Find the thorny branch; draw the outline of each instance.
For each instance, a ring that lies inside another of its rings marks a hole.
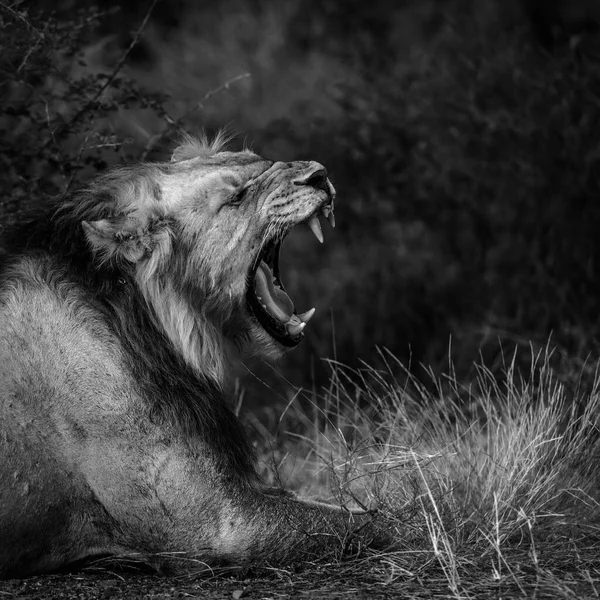
[[[41,32],[33,26],[28,18],[28,14],[26,10],[17,10],[13,7],[18,7],[21,2],[17,2],[10,6],[4,2],[0,2],[0,10],[3,10],[9,13],[15,19],[20,21],[30,30],[36,34],[36,38],[35,43],[30,46],[16,72],[20,74],[30,57],[37,49],[40,44],[44,42],[45,38],[44,34],[49,25],[48,21],[45,25],[44,32]]]
[[[86,106],[79,112],[84,112],[93,106],[99,100],[106,90],[106,89],[110,87],[119,73],[121,71],[131,52],[138,43],[141,36],[156,5],[161,0],[153,0],[140,26],[134,35],[129,46],[124,53],[105,83]]]
[[[130,44],[121,57],[110,75],[102,86],[96,93],[74,116],[71,120],[60,128],[60,131],[55,132],[54,138],[54,142],[70,130],[72,126],[78,122],[89,110],[93,108],[104,93],[113,83],[125,64],[131,52],[138,43],[141,36],[146,27],[150,17],[155,7],[160,0],[153,0],[147,11],[145,16],[138,29],[134,34]],[[52,138],[49,143],[53,142]]]
[[[25,24],[27,28],[35,32],[40,40],[44,38],[43,34],[36,29],[27,18],[27,11],[14,10],[13,6],[17,7],[22,2],[16,2],[11,6],[4,2],[0,2],[0,8],[8,12],[15,18],[21,21]]]

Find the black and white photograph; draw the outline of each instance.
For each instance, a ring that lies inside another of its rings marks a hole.
[[[224,600],[565,599],[600,597],[600,0],[0,0],[0,600],[183,599]]]

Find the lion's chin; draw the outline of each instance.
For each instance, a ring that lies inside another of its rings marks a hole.
[[[272,336],[257,322],[253,321],[250,326],[248,336],[248,350],[249,354],[259,357],[263,359],[272,361],[280,358],[295,346],[282,344]]]

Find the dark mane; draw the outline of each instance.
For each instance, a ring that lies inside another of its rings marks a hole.
[[[76,284],[80,301],[94,308],[97,314],[121,342],[129,368],[146,400],[150,418],[182,432],[186,438],[191,436],[201,439],[225,473],[237,474],[249,478],[255,477],[253,450],[240,423],[228,407],[225,396],[219,385],[208,377],[199,376],[177,353],[168,337],[158,328],[148,305],[138,288],[128,265],[96,260],[85,238],[81,221],[87,218],[99,219],[105,217],[110,205],[109,199],[86,204],[83,192],[40,211],[30,213],[17,224],[6,229],[0,242],[5,254],[0,253],[0,279],[4,268],[25,255],[34,257],[47,284],[56,289],[60,283]],[[94,214],[82,215],[82,205],[94,207]]]

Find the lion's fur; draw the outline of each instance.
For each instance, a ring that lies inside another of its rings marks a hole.
[[[14,228],[1,242],[6,251],[0,256],[0,576],[23,575],[51,570],[78,559],[103,554],[140,555],[159,564],[166,552],[210,563],[236,563],[259,559],[285,563],[343,544],[352,518],[344,513],[265,491],[255,471],[252,446],[225,399],[229,350],[240,345],[267,357],[283,350],[248,314],[244,300],[250,261],[273,228],[281,228],[286,219],[299,222],[314,210],[315,192],[295,184],[318,163],[271,163],[248,151],[237,153],[223,151],[224,137],[212,141],[186,139],[174,153],[172,162],[116,168],[92,182],[88,187]],[[242,189],[245,203],[236,203]]]

